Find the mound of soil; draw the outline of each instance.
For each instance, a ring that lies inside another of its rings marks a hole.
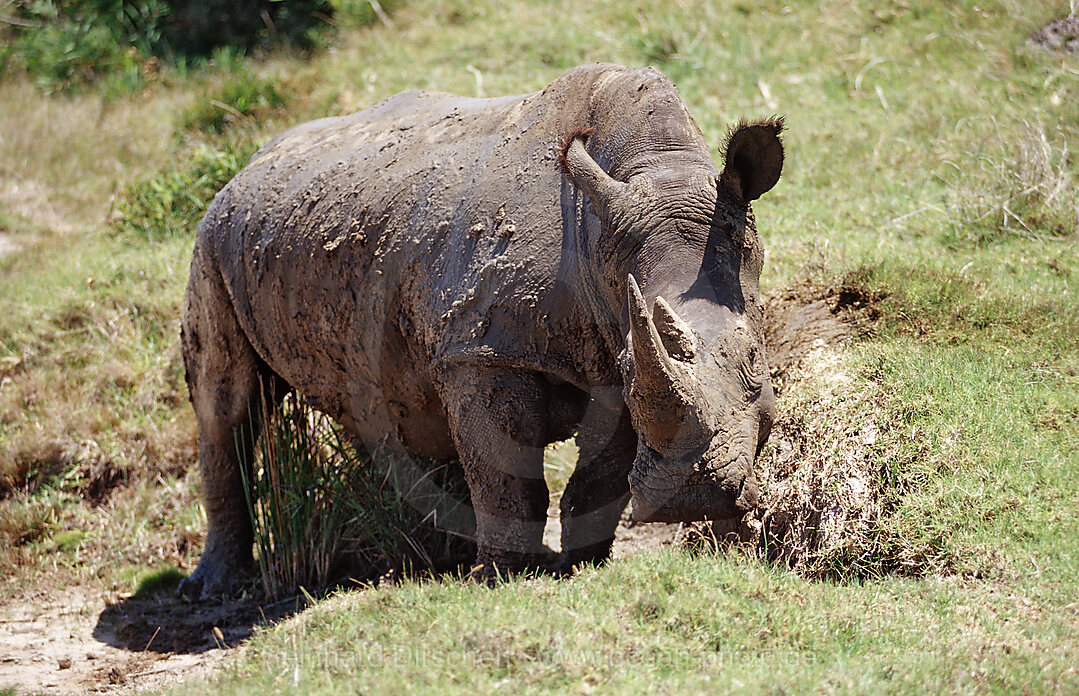
[[[1033,45],[1046,51],[1073,54],[1079,53],[1079,15],[1072,15],[1056,19],[1030,36],[1028,41]]]
[[[879,435],[880,403],[873,386],[846,372],[841,350],[851,337],[879,317],[880,296],[852,283],[830,288],[802,286],[786,290],[766,303],[766,340],[777,399],[777,417],[770,438],[755,467],[761,491],[757,509],[738,522],[719,522],[703,533],[703,540],[738,545],[773,562],[780,562],[808,577],[826,577],[857,541],[873,529],[880,513],[880,484],[873,449]]]

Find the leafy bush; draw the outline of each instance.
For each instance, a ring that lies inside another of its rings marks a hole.
[[[156,240],[179,234],[192,234],[210,202],[220,189],[241,170],[255,150],[252,144],[239,145],[225,144],[219,150],[204,145],[198,146],[181,169],[162,172],[135,182],[127,188],[113,208],[109,220],[113,229],[120,233],[151,240]]]
[[[260,571],[266,594],[273,599],[296,591],[300,587],[321,588],[327,586],[336,573],[347,572],[371,579],[387,572],[443,568],[471,559],[474,553],[471,537],[475,526],[461,467],[392,453],[380,446],[370,453],[358,447],[335,423],[291,396],[283,404],[261,415],[262,434],[255,446],[256,463],[250,476],[245,476],[248,510],[253,523]],[[247,454],[237,438],[242,459]]]
[[[242,64],[224,74],[223,81],[210,93],[200,99],[182,114],[182,129],[213,134],[220,134],[233,125],[240,123],[258,123],[262,116],[274,109],[284,106],[290,96],[288,90],[275,78],[258,76]]]
[[[139,79],[145,57],[151,55],[160,38],[158,26],[167,8],[162,0],[76,0],[72,2],[58,2],[54,0],[19,0],[15,5],[15,24],[9,28],[3,64],[13,62],[26,70],[38,85],[46,91],[65,90],[106,75],[122,75]]]
[[[161,0],[168,5],[168,15],[161,24],[162,40],[157,50],[158,55],[169,57],[197,58],[209,56],[217,48],[227,46],[245,50],[281,43],[302,48],[310,48],[316,41],[318,32],[329,25],[333,11],[329,0],[198,0],[192,3],[181,0]]]
[[[13,65],[23,68],[46,91],[67,90],[98,79],[117,76],[131,88],[140,85],[144,76],[154,71],[158,57],[185,64],[212,56],[215,50],[225,47],[241,52],[277,44],[307,48],[313,46],[321,29],[328,27],[334,9],[327,0],[199,0],[193,3],[180,0],[15,0],[14,12],[0,36],[6,46],[0,50],[0,69]]]

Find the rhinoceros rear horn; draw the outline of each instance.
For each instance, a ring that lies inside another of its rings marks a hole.
[[[591,133],[590,129],[571,133],[562,147],[559,160],[570,181],[587,195],[601,218],[609,219],[610,212],[617,201],[624,195],[627,185],[610,177],[586,150],[584,142]]]
[[[720,183],[733,191],[746,203],[756,199],[771,189],[777,183],[782,170],[784,159],[783,145],[780,136],[785,124],[781,116],[756,122],[741,122],[731,130],[724,151],[725,166],[720,178]]]

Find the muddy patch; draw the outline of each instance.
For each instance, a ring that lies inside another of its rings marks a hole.
[[[1075,54],[1079,52],[1079,15],[1072,15],[1055,19],[1047,25],[1030,36],[1028,41],[1032,46],[1049,52]]]
[[[833,286],[800,285],[780,292],[765,301],[765,340],[774,388],[778,396],[783,393],[788,374],[803,366],[810,355],[822,349],[842,350],[852,336],[865,331],[869,325],[880,317],[879,305],[883,298],[880,294],[851,282]]]

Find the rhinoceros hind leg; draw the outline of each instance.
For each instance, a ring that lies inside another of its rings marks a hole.
[[[198,455],[203,488],[202,495],[208,528],[205,548],[195,571],[180,584],[179,593],[193,599],[203,599],[227,593],[253,572],[252,544],[253,536],[244,493],[241,465],[250,471],[250,453],[242,463],[237,452],[253,453],[260,420],[259,406],[267,392],[280,391],[274,396],[283,397],[283,389],[270,387],[269,372],[243,333],[216,269],[201,262],[197,248],[187,295],[182,335],[184,358],[190,395],[198,423]]]
[[[466,476],[476,517],[477,556],[474,574],[489,580],[541,567],[550,560],[550,551],[542,542],[549,497],[543,474],[546,390],[541,380],[531,373],[502,370],[459,370],[443,382],[443,394],[450,420],[451,430]]]

